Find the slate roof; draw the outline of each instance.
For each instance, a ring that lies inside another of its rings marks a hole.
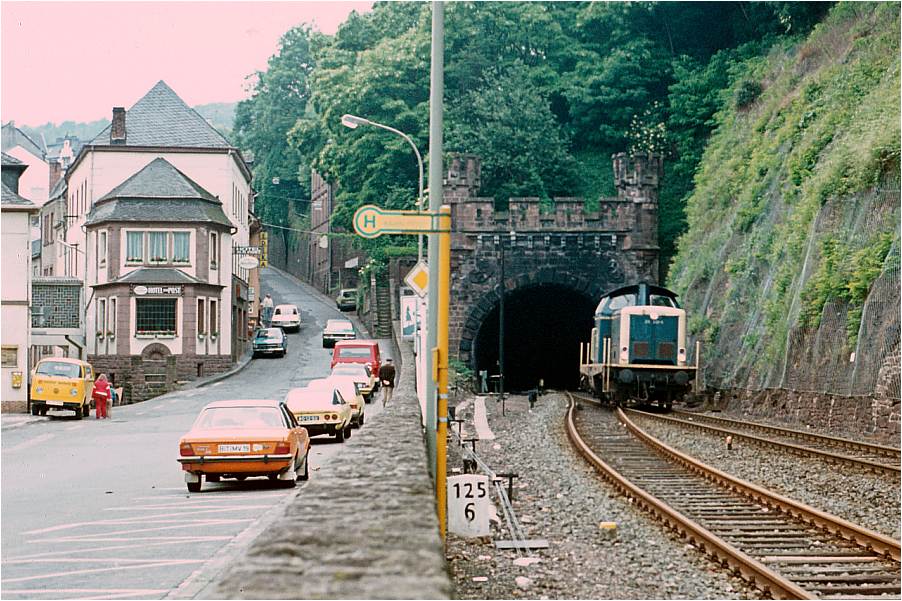
[[[65,177],[61,177],[56,183],[50,193],[48,197],[49,200],[54,200],[60,197],[64,196],[67,189],[67,183]]]
[[[32,202],[22,197],[7,186],[6,183],[0,183],[2,187],[2,193],[0,193],[0,204],[5,209],[21,209],[26,210],[30,208],[36,210],[39,208]]]
[[[2,151],[2,167],[21,166],[25,166],[27,167],[25,163],[18,159]]]
[[[151,267],[149,268],[140,268],[133,271],[110,282],[110,284],[130,283],[131,284],[207,284],[207,283],[175,268],[169,268]]]
[[[98,203],[115,198],[179,198],[183,199],[190,198],[199,199],[220,204],[219,200],[166,160],[158,157],[152,161],[139,171],[127,179],[97,201]]]
[[[149,92],[126,111],[126,138],[124,146],[150,146],[216,148],[228,148],[232,145],[197,112],[186,104],[164,81],[160,80]],[[88,144],[103,146],[110,146],[110,124]]]
[[[4,150],[14,148],[20,146],[25,149],[38,158],[44,160],[46,154],[43,148],[10,121],[2,126],[2,147]]]
[[[105,221],[149,222],[205,222],[231,226],[218,199],[164,159],[157,158],[98,200],[87,216],[86,224],[93,224]]]

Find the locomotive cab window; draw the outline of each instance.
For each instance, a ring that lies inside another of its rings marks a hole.
[[[650,305],[654,306],[671,307],[677,307],[673,299],[669,297],[661,295],[655,294],[650,294]]]

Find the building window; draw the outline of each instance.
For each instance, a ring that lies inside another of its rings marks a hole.
[[[97,299],[97,310],[96,320],[97,336],[101,337],[105,335],[106,313],[106,299]]]
[[[107,231],[99,231],[98,234],[98,246],[97,251],[99,266],[105,266],[107,261]]]
[[[4,345],[2,348],[2,359],[0,362],[4,368],[10,367],[14,368],[18,367],[18,346]]]
[[[210,247],[209,251],[210,257],[210,269],[217,269],[219,261],[219,253],[218,234],[215,232],[210,232]]]
[[[209,331],[212,336],[218,334],[218,317],[217,306],[218,304],[216,300],[210,298],[209,303]]]
[[[176,315],[177,299],[156,299],[138,298],[136,302],[136,334],[166,334],[175,335],[177,331],[176,326]]]
[[[117,328],[116,329],[117,311],[117,298],[109,298],[109,322],[107,327],[107,331],[108,335],[115,336]]]
[[[173,257],[172,259],[174,263],[190,263],[190,234],[187,232],[175,232],[171,235],[173,236]]]
[[[197,333],[202,334],[206,333],[206,316],[205,314],[206,302],[204,298],[197,298]]]
[[[169,255],[167,246],[168,238],[168,232],[149,231],[148,234],[149,242],[148,240],[150,262],[158,263],[159,262],[168,262]]]
[[[128,263],[143,262],[144,256],[144,232],[127,232],[127,247],[126,260]]]

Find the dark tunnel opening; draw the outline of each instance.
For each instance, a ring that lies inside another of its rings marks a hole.
[[[540,285],[516,290],[505,297],[505,391],[525,391],[536,387],[540,378],[544,380],[544,388],[575,389],[579,381],[579,344],[589,340],[593,323],[593,314],[598,301],[563,285]],[[475,343],[475,367],[477,371],[486,370],[490,376],[499,374],[499,307],[497,303],[482,323]]]

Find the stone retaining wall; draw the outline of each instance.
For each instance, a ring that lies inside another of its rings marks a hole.
[[[721,391],[722,400],[719,404],[721,408],[742,416],[772,418],[785,421],[789,426],[821,428],[842,436],[857,439],[864,435],[870,436],[889,444],[898,445],[900,434],[900,401],[890,397],[878,396],[851,397],[811,392],[800,392],[782,389],[772,389],[757,391],[735,389]]]
[[[370,599],[449,599],[452,591],[439,532],[432,481],[429,475],[418,400],[415,393],[413,359],[409,344],[401,344],[401,376],[391,404],[386,410],[370,419],[321,470],[311,473],[310,479],[280,516],[201,594],[210,598],[237,599],[315,599],[319,598]]]

